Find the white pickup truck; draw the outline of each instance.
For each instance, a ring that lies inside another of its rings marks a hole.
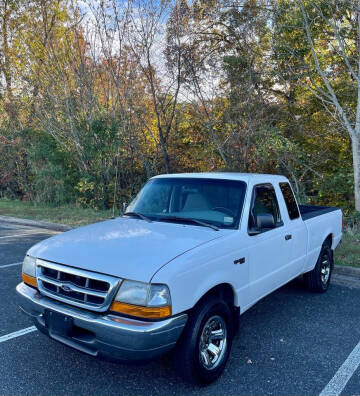
[[[209,383],[220,376],[228,359],[234,334],[240,316],[260,299],[303,273],[305,285],[314,292],[325,292],[329,286],[333,264],[333,252],[342,238],[342,212],[336,208],[308,206],[298,206],[288,180],[283,176],[233,173],[163,174],[149,180],[121,217],[75,229],[40,242],[27,252],[22,269],[23,282],[17,286],[22,311],[32,316],[37,329],[54,339],[89,355],[115,358],[124,361],[142,361],[156,357],[174,348],[174,361],[179,372],[191,382]]]

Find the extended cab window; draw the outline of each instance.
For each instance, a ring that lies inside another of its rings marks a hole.
[[[279,183],[280,188],[282,192],[287,208],[289,216],[290,219],[293,220],[299,218],[299,212],[295,198],[289,183],[283,182],[284,183]]]
[[[283,224],[281,218],[279,207],[275,191],[271,184],[265,184],[263,185],[259,185],[254,187],[252,200],[252,205],[250,211],[249,220],[249,224],[248,226],[250,230],[254,229],[258,229],[262,232],[279,226]],[[271,215],[273,220],[273,225],[267,223],[268,227],[262,230],[258,223],[258,219],[261,217],[263,218],[265,217],[271,220]]]

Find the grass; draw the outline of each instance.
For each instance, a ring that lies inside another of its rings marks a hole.
[[[345,228],[343,236],[342,242],[336,250],[335,253],[335,264],[340,265],[351,266],[360,268],[360,231],[353,228]]]
[[[74,227],[108,219],[112,216],[112,210],[98,210],[87,208],[87,209],[69,205],[62,206],[58,207],[42,204],[4,199],[0,199],[0,215],[10,216],[22,218],[52,222],[66,224]],[[360,267],[360,231],[357,226],[346,227],[341,245],[336,249],[335,256],[335,265],[341,265]]]
[[[4,199],[0,199],[0,215],[17,217],[21,218],[66,224],[74,227],[96,222],[99,221],[109,219],[112,215],[112,210],[98,210],[67,205],[56,207],[44,204]]]

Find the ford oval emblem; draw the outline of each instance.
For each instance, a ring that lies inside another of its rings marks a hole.
[[[72,291],[72,288],[66,285],[62,285],[61,288],[63,291],[68,292]]]

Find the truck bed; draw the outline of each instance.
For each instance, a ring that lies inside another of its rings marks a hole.
[[[300,214],[301,214],[303,220],[305,221],[318,216],[334,211],[339,210],[339,208],[333,207],[324,206],[306,205],[299,205]]]

